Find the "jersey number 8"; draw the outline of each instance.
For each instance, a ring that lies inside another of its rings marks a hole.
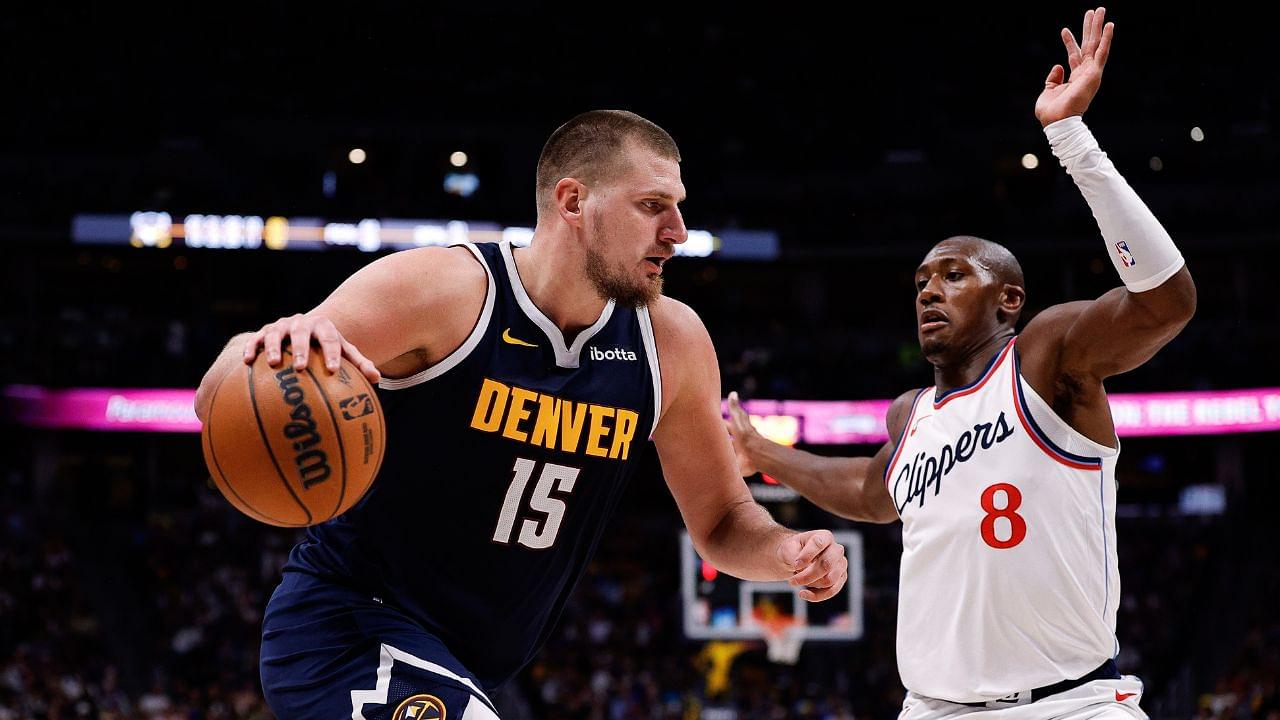
[[[1016,546],[1024,540],[1027,532],[1026,521],[1016,511],[1022,504],[1022,494],[1016,486],[1006,483],[997,483],[985,489],[981,497],[981,507],[986,513],[980,525],[981,535],[985,543],[996,549],[1008,549]],[[1008,538],[1003,540],[997,538],[996,521],[1000,517],[1008,521],[1010,530]],[[1006,499],[1004,508],[995,508],[995,498],[998,491],[1004,491]]]

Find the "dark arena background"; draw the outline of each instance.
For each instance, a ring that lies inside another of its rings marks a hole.
[[[681,146],[691,241],[666,270],[666,293],[697,309],[717,346],[725,394],[738,390],[771,436],[822,454],[872,454],[882,406],[764,403],[884,400],[933,381],[915,338],[912,271],[931,244],[952,234],[976,234],[1008,245],[1026,268],[1031,312],[1119,286],[1087,206],[1051,154],[1031,109],[1049,68],[1061,60],[1060,27],[1078,28],[1084,5],[825,7],[815,5],[598,6],[480,3],[384,7],[281,5],[137,8],[116,4],[9,8],[0,19],[5,86],[0,145],[0,384],[5,402],[0,477],[0,718],[268,718],[256,671],[261,613],[297,532],[260,525],[235,511],[208,481],[191,393],[229,336],[313,306],[354,269],[397,249],[457,240],[521,239],[534,222],[533,171],[542,142],[558,124],[589,108],[628,108],[666,127]],[[1178,242],[1198,282],[1199,311],[1185,331],[1147,366],[1108,382],[1123,429],[1117,516],[1123,596],[1118,623],[1120,669],[1145,680],[1144,709],[1154,718],[1280,718],[1280,568],[1276,548],[1280,231],[1280,157],[1273,27],[1245,7],[1123,4],[1107,9],[1117,31],[1105,81],[1086,119],[1106,151]],[[494,698],[506,718],[895,718],[903,698],[893,652],[901,526],[843,522],[755,477],[759,499],[787,525],[857,532],[861,583],[845,605],[862,623],[848,638],[806,641],[794,663],[773,662],[761,640],[690,636],[689,605],[738,588],[682,553],[681,524],[650,446],[595,559],[541,655]],[[430,512],[413,536],[431,542]]]

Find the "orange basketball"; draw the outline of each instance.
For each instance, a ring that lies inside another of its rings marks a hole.
[[[345,357],[336,373],[328,372],[319,349],[311,351],[307,368],[297,373],[284,352],[285,363],[272,369],[261,353],[251,366],[240,365],[224,377],[214,392],[202,435],[205,460],[217,488],[232,505],[252,518],[268,524],[285,527],[304,527],[327,521],[350,508],[364,495],[377,474],[385,451],[385,419],[373,387]]]

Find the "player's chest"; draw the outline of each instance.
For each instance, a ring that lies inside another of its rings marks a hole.
[[[975,500],[990,488],[1022,476],[1026,438],[1013,409],[996,404],[985,403],[963,408],[935,409],[926,403],[912,418],[904,434],[899,451],[887,474],[887,488],[904,523],[930,518],[949,518],[975,505]]]

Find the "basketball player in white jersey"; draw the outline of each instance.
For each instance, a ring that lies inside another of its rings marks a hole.
[[[1117,673],[1115,623],[1120,591],[1114,521],[1118,444],[1103,381],[1140,366],[1178,333],[1195,313],[1196,291],[1181,254],[1159,222],[1116,170],[1080,118],[1099,87],[1113,32],[1101,8],[1085,14],[1082,44],[1063,29],[1071,75],[1066,83],[1062,66],[1053,67],[1035,107],[1054,153],[1080,188],[1098,223],[1108,252],[1124,284],[1095,300],[1062,304],[1039,313],[1019,335],[1014,332],[1026,296],[1021,268],[1006,248],[974,237],[952,237],[933,247],[915,273],[918,334],[923,353],[934,367],[934,386],[900,395],[887,412],[890,441],[872,458],[825,458],[774,444],[757,434],[732,394],[729,423],[743,474],[768,473],[833,513],[863,522],[903,522],[897,649],[901,678],[908,691],[900,719],[917,720],[955,717],[1021,719],[1142,718],[1140,680]]]

